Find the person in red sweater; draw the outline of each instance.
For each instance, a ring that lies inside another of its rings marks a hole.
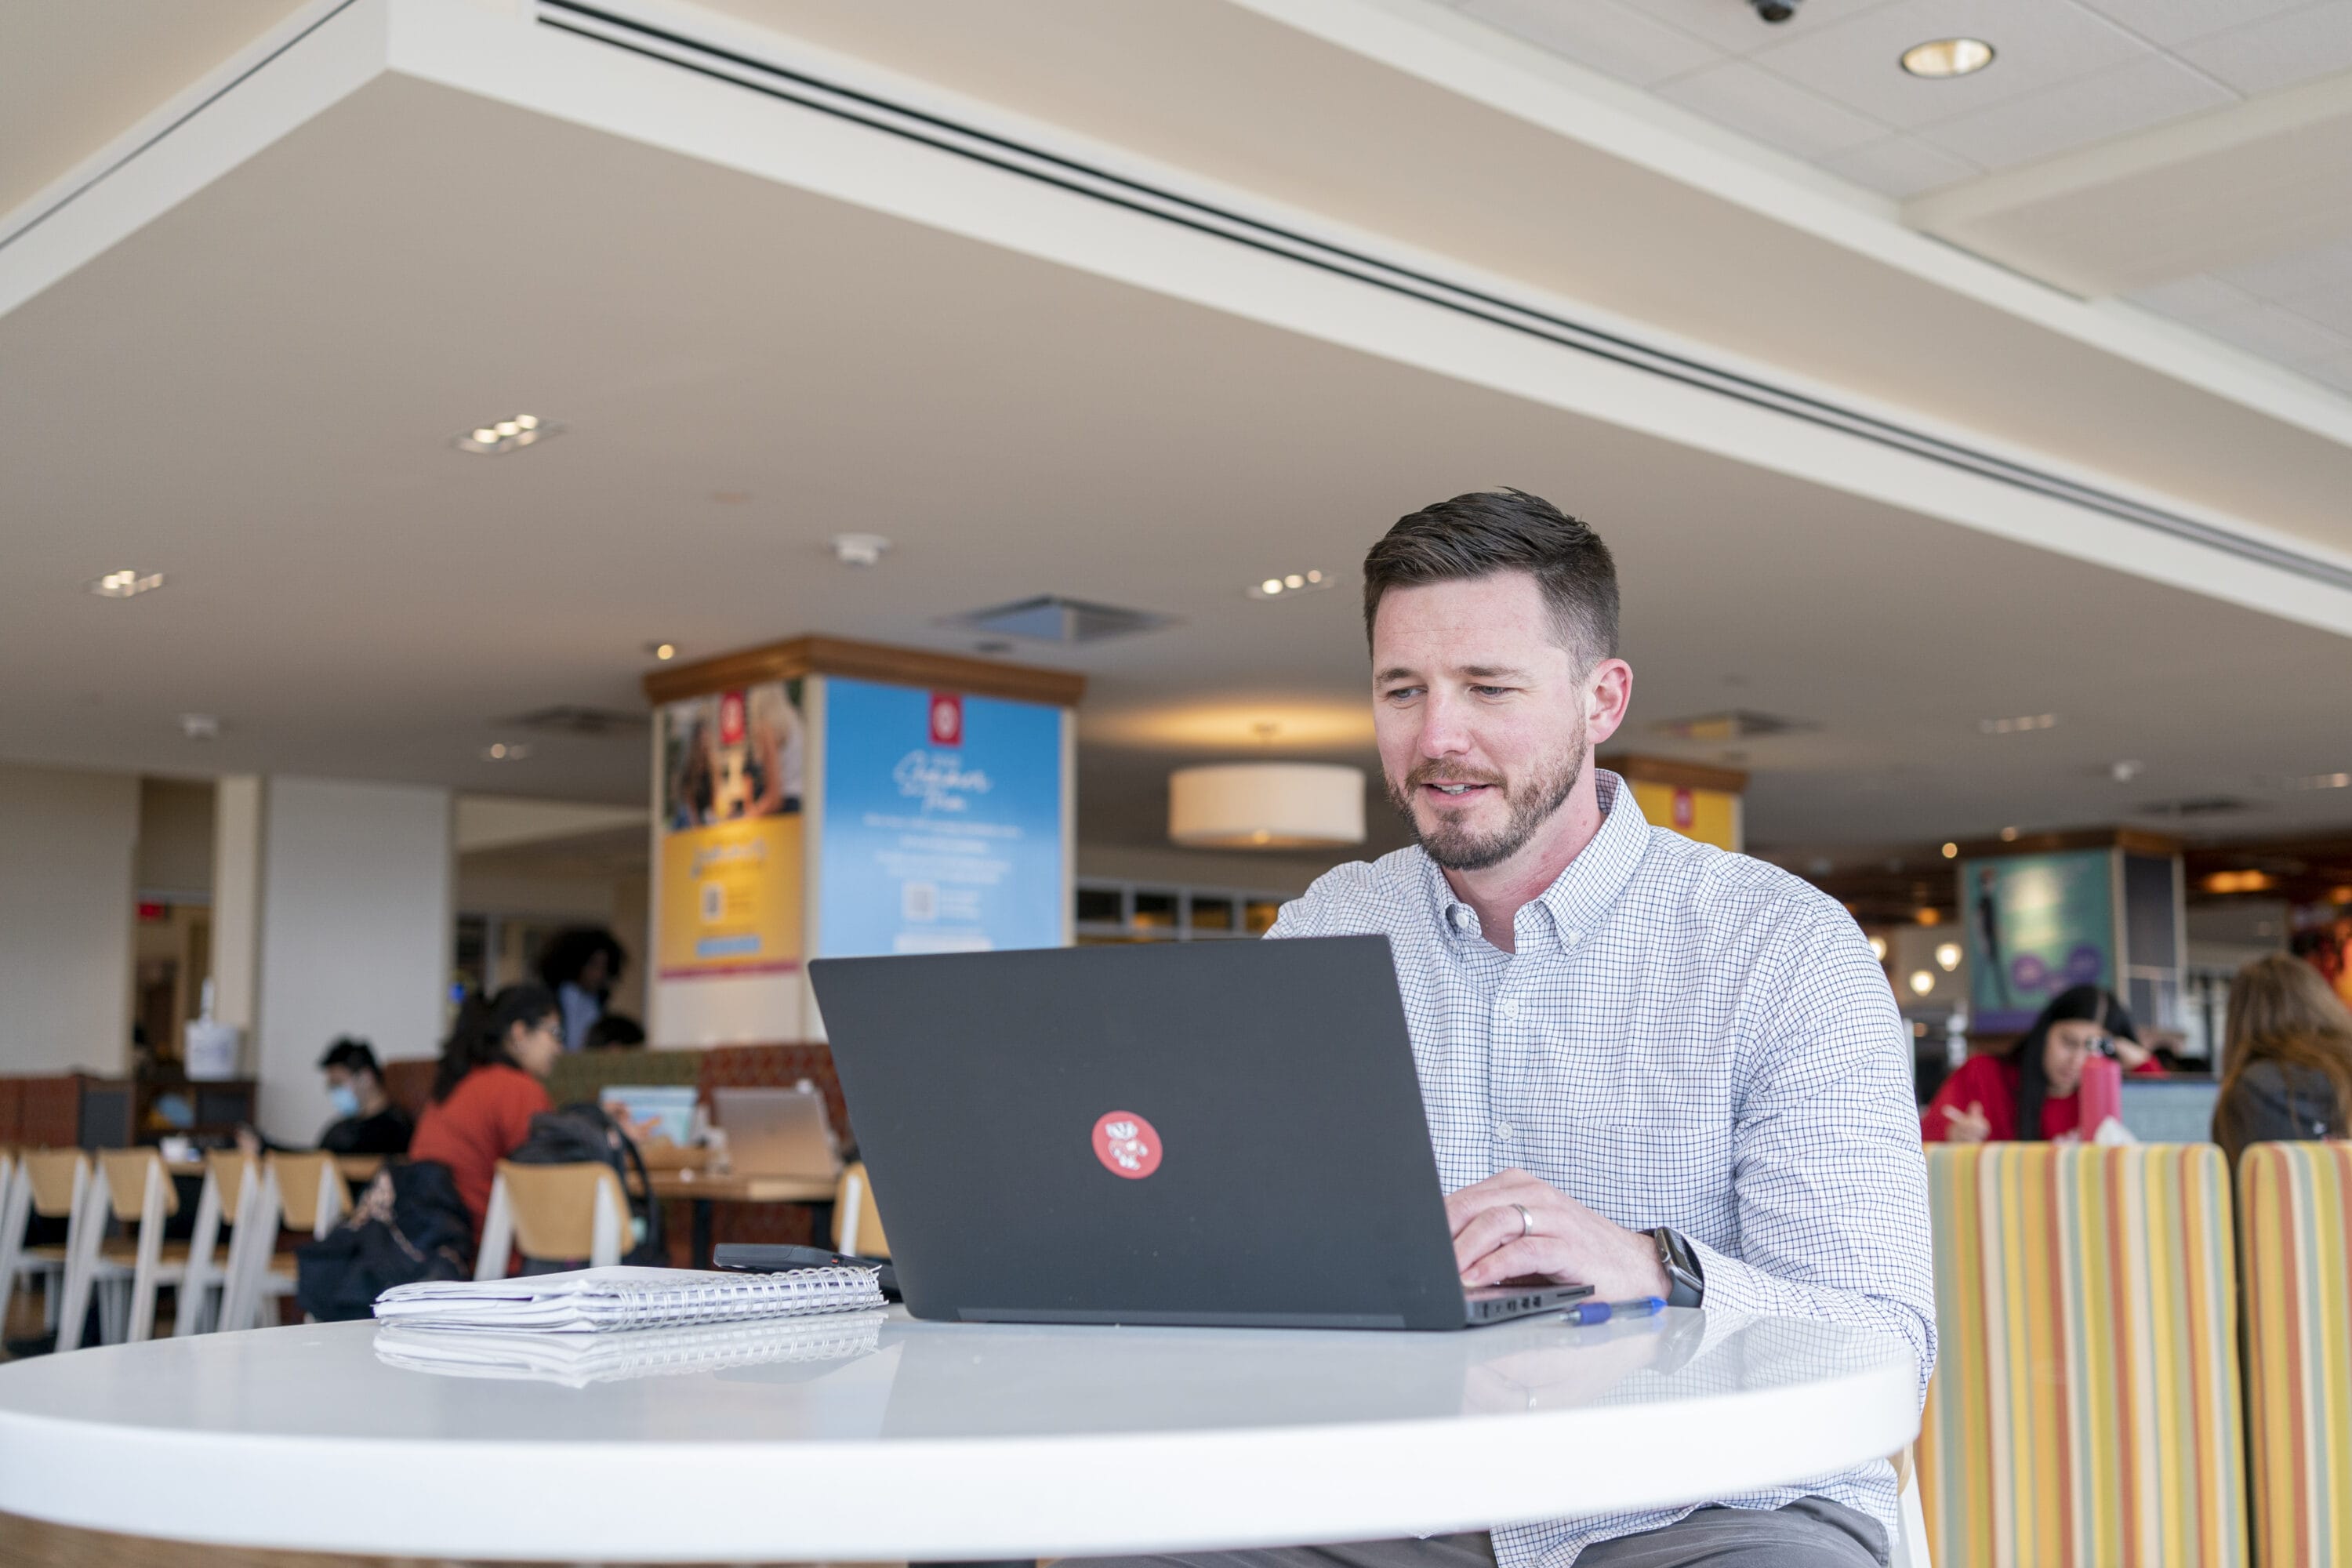
[[[2079,1093],[2084,1062],[2094,1054],[2113,1054],[2127,1075],[2163,1076],[2163,1069],[2140,1040],[2131,1017],[2113,994],[2097,986],[2079,985],[2054,996],[2011,1053],[1972,1057],[1947,1079],[1921,1118],[1923,1141],[1951,1142],[2074,1141],[2081,1137]]]
[[[527,983],[508,987],[489,1000],[469,996],[444,1048],[431,1093],[409,1148],[412,1161],[436,1161],[446,1166],[471,1216],[477,1239],[481,1232],[498,1163],[524,1143],[532,1116],[553,1109],[543,1080],[562,1051],[562,1014],[555,996],[541,984]]]

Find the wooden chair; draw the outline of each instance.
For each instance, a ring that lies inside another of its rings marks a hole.
[[[1925,1521],[1942,1568],[2050,1563],[2236,1565],[2246,1561],[2246,1512],[2233,1241],[2228,1175],[2215,1145],[2074,1146],[2004,1143],[1930,1146],[1927,1155],[1940,1351],[1917,1447]]]
[[[835,1251],[866,1258],[889,1258],[889,1245],[872,1199],[869,1178],[863,1162],[854,1162],[843,1170],[836,1190],[833,1244]]]
[[[2255,1554],[2261,1567],[2352,1563],[2352,1142],[2257,1143],[2242,1151],[2238,1170]]]
[[[597,1161],[559,1164],[523,1164],[499,1163],[478,1256],[477,1280],[505,1279],[511,1253],[520,1252],[525,1258],[544,1261],[586,1260],[591,1268],[619,1263],[629,1227],[629,1205],[612,1167]]]
[[[0,1247],[12,1249],[8,1268],[0,1274],[0,1321],[5,1321],[5,1300],[16,1278],[37,1275],[43,1282],[45,1331],[54,1333],[61,1319],[64,1280],[70,1251],[71,1221],[79,1213],[89,1175],[89,1159],[79,1150],[19,1149],[16,1161],[16,1178],[12,1207],[0,1220],[6,1227]],[[69,1235],[68,1243],[31,1246],[24,1240],[31,1217],[68,1220]]]
[[[99,1258],[124,1272],[102,1282],[110,1292],[127,1292],[126,1307],[117,1306],[108,1331],[110,1342],[144,1340],[152,1336],[158,1290],[165,1283],[177,1287],[186,1279],[190,1246],[163,1239],[167,1223],[179,1210],[176,1190],[156,1150],[103,1150],[98,1155],[98,1179],[106,1195],[105,1207],[130,1236],[122,1239],[100,1241]]]

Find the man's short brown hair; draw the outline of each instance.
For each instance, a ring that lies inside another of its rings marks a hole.
[[[1596,531],[1538,497],[1516,489],[1465,493],[1401,518],[1368,553],[1364,564],[1364,615],[1369,644],[1381,598],[1391,588],[1482,577],[1497,572],[1524,571],[1535,577],[1552,616],[1555,639],[1584,671],[1618,653],[1619,595],[1613,557]]]

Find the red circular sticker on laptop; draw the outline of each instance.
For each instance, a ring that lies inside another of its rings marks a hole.
[[[1101,1116],[1093,1129],[1093,1148],[1100,1163],[1114,1174],[1129,1180],[1150,1176],[1160,1165],[1162,1148],[1159,1133],[1145,1118],[1130,1111],[1115,1110]]]

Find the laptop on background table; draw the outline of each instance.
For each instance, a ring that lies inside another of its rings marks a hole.
[[[823,1094],[811,1089],[719,1088],[712,1089],[713,1118],[725,1133],[730,1171],[739,1174],[835,1180],[843,1169],[828,1127]]]
[[[1586,1287],[1507,1287],[1466,1292],[1460,1283],[1387,938],[1375,935],[1275,942],[1201,942],[820,960],[809,968],[908,1308],[919,1318],[974,1321],[1454,1329],[1561,1309],[1590,1292]]]

